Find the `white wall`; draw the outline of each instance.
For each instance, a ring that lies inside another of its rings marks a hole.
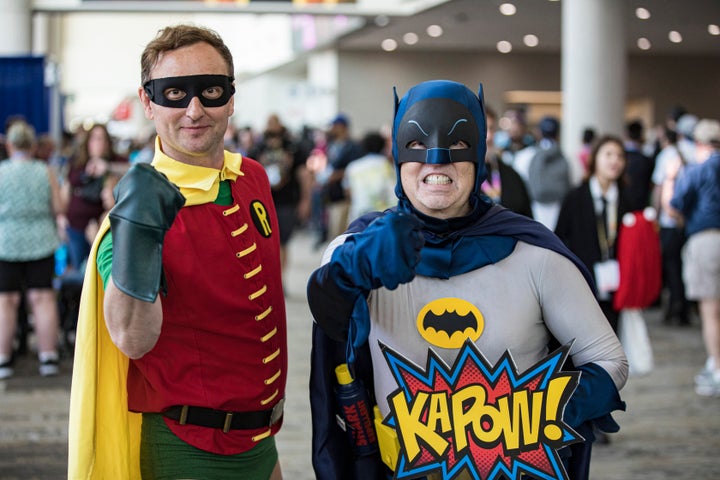
[[[65,120],[107,119],[117,104],[125,97],[136,97],[139,84],[139,58],[145,44],[165,25],[190,21],[216,29],[228,43],[235,57],[238,85],[234,123],[262,128],[269,113],[278,113],[289,128],[298,129],[303,125],[324,126],[339,110],[351,116],[353,134],[359,138],[368,130],[391,124],[393,109],[392,88],[396,86],[401,97],[410,86],[424,80],[442,78],[459,81],[473,88],[480,82],[484,84],[486,102],[500,112],[505,108],[504,92],[514,90],[561,90],[560,54],[509,54],[465,52],[380,52],[324,50],[308,54],[290,65],[273,68],[290,57],[292,29],[287,20],[276,16],[198,14],[111,14],[76,13],[64,14],[50,25],[61,30],[48,36],[53,43],[48,54],[61,65],[62,92],[68,96]],[[656,123],[660,121],[672,105],[681,104],[698,115],[717,117],[720,101],[716,92],[720,77],[720,63],[717,56],[693,57],[647,56],[630,57],[628,64],[628,98],[647,98],[653,103]],[[270,73],[262,75],[257,73],[268,69]]]
[[[461,82],[474,89],[479,82],[483,83],[486,103],[500,113],[506,109],[505,92],[519,90],[542,91],[561,91],[560,54],[517,54],[505,55],[492,53],[452,52],[400,53],[342,51],[339,56],[338,107],[353,117],[353,134],[358,137],[368,130],[391,124],[393,112],[392,88],[396,86],[400,97],[413,85],[425,80],[442,78]],[[654,124],[660,124],[671,107],[679,104],[701,117],[718,118],[720,110],[720,97],[717,93],[717,87],[720,83],[720,56],[633,56],[628,58],[628,77],[627,98],[629,102],[638,99],[646,100],[651,105]]]
[[[336,114],[338,110],[337,94],[338,90],[338,69],[337,52],[333,50],[323,50],[306,55],[305,59],[265,74],[238,82],[238,86],[235,100],[236,110],[232,120],[238,126],[250,125],[261,131],[264,127],[265,121],[270,114],[278,114],[285,125],[293,131],[298,132],[305,126],[320,127],[325,126]]]
[[[354,118],[353,134],[357,136],[385,125],[391,125],[394,105],[393,87],[397,88],[398,97],[402,97],[410,87],[420,82],[433,79],[446,79],[460,82],[477,92],[479,84],[483,84],[485,102],[496,110],[501,110],[504,105],[503,94],[509,90],[546,90],[559,89],[559,56],[542,54],[505,56],[494,54],[471,54],[464,52],[408,53],[342,52],[340,57],[339,106]]]
[[[0,44],[0,56],[7,56],[28,55],[31,51],[31,28],[32,22],[30,12],[27,7],[26,0],[4,0],[0,6],[2,10],[0,17],[0,29],[3,40]]]
[[[189,22],[215,29],[223,38],[233,53],[237,75],[253,73],[264,70],[288,60],[291,54],[291,36],[290,19],[284,16],[266,15],[152,14],[148,13],[136,14],[76,13],[62,15],[61,27],[61,49],[54,53],[62,66],[61,88],[63,93],[68,96],[65,113],[67,121],[81,121],[89,119],[105,121],[123,98],[136,96],[140,81],[140,56],[145,45],[155,36],[159,29],[172,24]]]

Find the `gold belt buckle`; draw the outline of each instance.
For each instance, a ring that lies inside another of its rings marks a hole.
[[[183,405],[181,411],[179,420],[178,420],[180,425],[184,425],[187,423],[187,419],[189,407],[188,405]]]
[[[283,415],[284,409],[285,398],[282,398],[273,408],[271,413],[269,426],[271,427],[281,419]]]
[[[228,433],[231,427],[233,414],[232,412],[226,412],[225,416],[225,420],[223,426],[223,430],[222,428],[223,433]]]

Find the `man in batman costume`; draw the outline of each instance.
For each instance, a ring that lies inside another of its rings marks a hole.
[[[370,401],[376,403],[385,418],[389,411],[387,396],[397,386],[379,346],[386,345],[418,365],[425,365],[430,348],[450,366],[460,349],[440,342],[415,320],[419,312],[438,301],[459,301],[482,313],[484,325],[471,339],[492,365],[509,350],[520,372],[546,357],[557,346],[572,343],[566,367],[581,371],[579,383],[564,411],[563,421],[586,439],[559,451],[570,479],[588,479],[593,426],[612,433],[620,429],[609,414],[625,407],[618,394],[627,379],[628,364],[619,342],[594,299],[592,278],[574,255],[550,231],[538,223],[494,204],[480,192],[485,176],[486,127],[482,88],[477,95],[460,83],[438,79],[415,85],[399,102],[396,94],[392,146],[397,175],[398,207],[369,214],[354,221],[347,232],[332,241],[323,256],[323,265],[311,274],[306,292],[314,320],[310,387],[313,430],[312,449],[314,470],[319,480],[391,478],[392,472],[381,463],[380,456],[356,456],[336,419],[338,411],[334,394],[336,365],[348,362],[353,372],[369,391]]]

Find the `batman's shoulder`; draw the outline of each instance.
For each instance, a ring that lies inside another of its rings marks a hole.
[[[353,234],[361,232],[365,230],[373,221],[386,215],[396,210],[396,207],[393,207],[384,211],[376,211],[364,214],[351,222],[346,231],[345,234]]]

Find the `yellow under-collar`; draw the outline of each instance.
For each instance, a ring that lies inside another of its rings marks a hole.
[[[198,205],[215,201],[218,195],[220,182],[224,180],[236,180],[238,176],[244,175],[241,170],[242,162],[242,155],[228,151],[224,151],[224,164],[222,170],[183,163],[173,159],[162,152],[160,138],[156,137],[154,158],[152,164],[156,169],[166,175],[171,182],[178,186],[186,201],[185,206]]]

